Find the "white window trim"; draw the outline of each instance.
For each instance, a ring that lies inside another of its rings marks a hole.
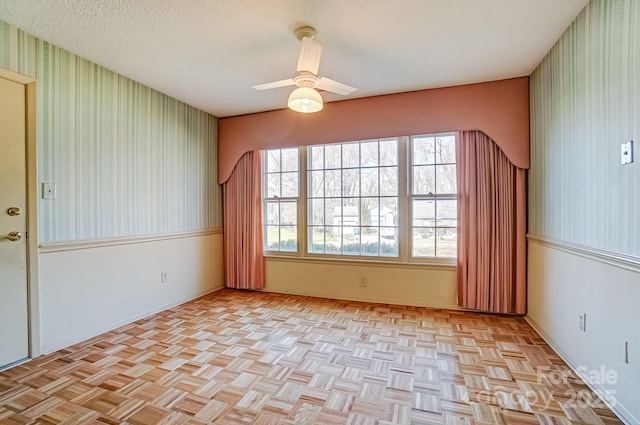
[[[412,256],[413,248],[413,238],[412,231],[414,227],[412,219],[413,200],[453,200],[457,200],[457,194],[437,195],[427,195],[423,194],[415,195],[412,193],[413,189],[413,179],[411,150],[413,147],[413,139],[421,137],[426,135],[407,136],[406,147],[409,150],[407,158],[407,177],[406,181],[408,185],[406,190],[407,200],[407,223],[409,231],[407,237],[409,238],[408,247],[409,251],[408,255],[410,262],[419,262],[440,263],[444,261],[448,262],[452,259],[454,264],[457,263],[457,257],[432,257]],[[428,134],[428,136],[451,135],[458,136],[451,132],[438,133]],[[430,166],[436,167],[436,179],[437,177],[437,166],[442,165],[452,165],[456,163],[435,163]],[[435,229],[448,227],[434,227]],[[437,237],[435,248],[437,250]]]
[[[300,179],[301,169],[301,164],[300,153],[303,148],[298,148],[299,157],[298,172],[298,197],[264,198],[263,195],[267,193],[268,185],[268,181],[263,177],[269,173],[264,171],[267,164],[266,151],[278,149],[282,150],[286,148],[275,148],[273,149],[267,149],[260,152],[261,156],[260,170],[261,182],[261,206],[263,249],[266,244],[267,236],[267,229],[268,225],[264,225],[267,220],[267,212],[265,206],[268,201],[292,201],[296,202],[297,218],[296,228],[298,237],[296,247],[297,251],[264,250],[264,256],[273,255],[298,257],[304,251],[301,247],[300,240],[300,207],[303,191]],[[306,187],[304,187],[304,194],[306,197]],[[281,168],[279,174],[283,173]],[[279,223],[278,227],[282,227]]]
[[[411,194],[413,179],[411,166],[411,137],[417,137],[422,135],[413,136],[398,136],[398,256],[372,256],[314,253],[308,252],[308,201],[307,197],[308,177],[307,146],[298,146],[298,176],[298,198],[281,198],[289,200],[297,199],[297,251],[284,251],[264,250],[264,258],[295,261],[296,258],[304,261],[319,262],[350,263],[397,266],[407,266],[414,265],[421,269],[436,268],[451,269],[456,267],[457,257],[412,257],[413,245],[411,211],[411,202],[414,197],[419,198],[424,196]],[[264,173],[262,167],[261,172],[262,183],[262,194],[266,192]],[[265,220],[265,201],[264,197],[261,202],[263,220]],[[448,134],[453,134],[453,132],[441,132],[424,135],[434,136]],[[265,165],[265,153],[266,149],[263,153],[261,167]],[[266,227],[263,223],[263,238],[266,238]],[[381,138],[377,140],[392,139],[390,138]]]

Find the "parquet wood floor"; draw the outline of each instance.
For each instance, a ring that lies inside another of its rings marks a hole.
[[[615,424],[622,423],[594,397],[591,403],[580,403],[573,394],[593,395],[522,318],[240,291],[222,290],[0,373],[0,424],[125,424],[138,425],[173,424],[275,425],[346,424],[352,425],[433,424]]]

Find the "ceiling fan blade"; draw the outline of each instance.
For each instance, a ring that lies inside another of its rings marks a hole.
[[[321,43],[309,37],[303,37],[302,39],[300,55],[297,66],[297,71],[307,71],[317,76],[322,49]]]
[[[347,85],[324,77],[321,77],[318,81],[315,87],[317,89],[323,90],[331,92],[342,95],[347,95],[358,89]]]
[[[295,85],[295,83],[293,79],[287,79],[283,80],[267,83],[254,86],[252,87],[256,90],[263,90]]]

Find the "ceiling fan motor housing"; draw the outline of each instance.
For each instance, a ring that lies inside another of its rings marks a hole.
[[[297,39],[301,41],[303,37],[308,37],[314,39],[316,38],[317,34],[316,29],[310,26],[301,26],[295,30],[295,34]]]
[[[314,88],[318,81],[318,77],[310,72],[304,71],[299,71],[293,78],[295,84],[299,87],[307,87]]]

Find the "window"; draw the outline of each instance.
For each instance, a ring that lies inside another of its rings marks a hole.
[[[262,181],[263,205],[264,251],[291,251],[295,252],[298,250],[297,221],[299,190],[299,157],[297,148],[291,149],[274,149],[263,151]]]
[[[412,179],[411,196],[412,234],[412,257],[455,257],[457,248],[457,210],[456,189],[455,142],[455,135],[411,136],[411,171]]]
[[[398,139],[390,139],[315,146],[309,147],[307,153],[307,182],[308,187],[307,228],[308,253],[317,253],[368,256],[398,256]]]
[[[455,257],[457,248],[457,223],[455,145],[455,134],[447,133],[371,140],[312,146],[293,149],[274,149],[263,151],[263,208],[264,248],[266,252],[273,251],[296,253],[302,255],[321,255],[395,259],[404,261]],[[300,185],[301,175],[306,183]]]

